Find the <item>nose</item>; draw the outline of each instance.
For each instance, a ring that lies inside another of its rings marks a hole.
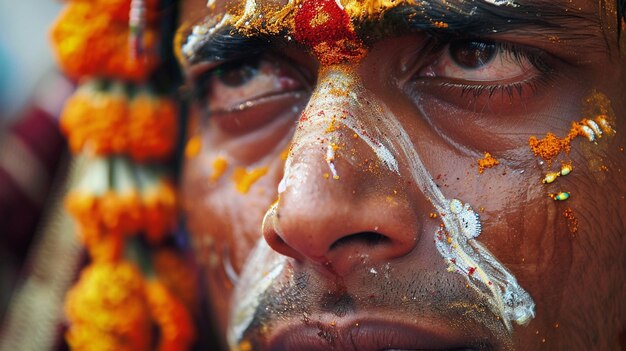
[[[374,123],[382,117],[379,106],[362,94],[362,86],[355,77],[339,70],[328,72],[318,80],[318,86],[302,114],[285,167],[285,174],[279,186],[279,199],[266,213],[263,224],[263,234],[267,242],[275,251],[298,260],[331,265],[336,272],[348,272],[359,262],[377,263],[396,259],[410,253],[417,244],[420,230],[417,203],[402,180],[393,145]]]

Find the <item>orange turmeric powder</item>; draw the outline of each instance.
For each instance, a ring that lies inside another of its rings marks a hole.
[[[477,160],[478,168],[479,173],[482,174],[486,168],[491,168],[499,164],[500,162],[489,153],[485,151],[484,157],[481,159]]]

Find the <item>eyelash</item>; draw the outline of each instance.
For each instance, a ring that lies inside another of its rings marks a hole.
[[[460,40],[490,41],[495,45],[496,53],[504,53],[514,59],[516,63],[521,64],[524,59],[528,61],[532,67],[537,70],[538,74],[524,81],[507,84],[468,84],[445,82],[438,83],[449,92],[458,92],[460,88],[460,96],[463,98],[470,96],[477,99],[487,92],[490,98],[498,93],[506,93],[510,99],[514,98],[516,94],[521,97],[525,89],[529,89],[535,92],[542,86],[547,86],[554,80],[556,71],[549,63],[549,58],[546,53],[537,49],[525,47],[507,42],[496,41],[480,38],[432,38],[433,42],[430,44],[432,48],[431,57],[442,55],[452,42]]]

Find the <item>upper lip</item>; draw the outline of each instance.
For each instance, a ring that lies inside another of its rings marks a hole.
[[[282,323],[273,330],[267,339],[267,349],[272,351],[287,350],[354,350],[365,351],[398,350],[490,350],[493,349],[488,341],[489,335],[482,335],[479,331],[468,337],[468,333],[462,333],[456,328],[451,327],[449,322],[420,319],[413,323],[408,323],[369,315],[362,318],[354,317],[333,320],[330,315],[317,321],[310,320],[306,323],[300,320]]]

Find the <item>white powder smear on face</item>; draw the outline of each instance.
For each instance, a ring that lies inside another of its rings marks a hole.
[[[363,123],[359,123],[359,119],[364,116],[355,116],[350,112],[366,107],[361,105],[358,94],[354,94],[354,81],[343,72],[339,70],[330,70],[324,74],[325,79],[319,83],[311,98],[311,102],[305,109],[303,113],[308,119],[299,123],[315,123],[316,127],[310,126],[299,128],[292,144],[290,154],[298,154],[304,149],[319,143],[321,139],[328,143],[325,158],[332,176],[340,176],[339,172],[336,167],[337,152],[333,148],[332,139],[336,135],[334,131],[325,131],[329,125],[335,124],[344,126],[354,134],[360,135],[360,139],[373,151],[379,161],[390,171],[399,174],[399,164],[394,155],[397,151],[392,149],[392,143],[386,135],[394,135],[390,131],[386,133],[377,128],[365,128]],[[284,176],[279,185],[278,191],[279,195],[290,186],[295,187],[307,178],[298,175],[303,169],[300,163],[294,164],[293,158],[289,157],[286,161],[284,169]],[[336,93],[341,91],[350,92],[346,94]],[[343,158],[348,162],[353,162],[348,158]]]
[[[519,5],[514,2],[516,1],[510,0],[481,0],[484,2],[488,3],[492,5],[499,6],[503,6],[518,7]]]
[[[411,177],[440,214],[445,226],[445,232],[438,231],[435,235],[438,250],[448,265],[450,270],[465,276],[469,285],[482,296],[486,297],[490,304],[493,312],[500,317],[508,330],[512,330],[512,322],[524,325],[533,318],[535,305],[531,297],[518,283],[515,277],[481,244],[476,240],[480,233],[481,227],[478,215],[474,212],[469,204],[463,204],[457,199],[446,199],[435,183],[420,158],[408,134],[393,114],[380,103],[374,94],[365,89],[357,77],[338,69],[327,73],[323,78],[330,79],[335,83],[341,81],[344,88],[350,90],[349,109],[358,111],[359,118],[365,121],[364,125],[377,126],[375,131],[367,131],[378,138],[388,135],[396,136],[395,144],[385,141],[389,146],[384,148],[391,155],[377,154],[383,163],[393,166],[394,171],[399,172],[397,160],[393,155],[398,155],[406,160]],[[325,80],[321,80],[323,85]]]
[[[232,298],[233,303],[232,305],[227,335],[227,340],[232,350],[236,350],[238,344],[243,338],[245,332],[250,326],[261,301],[261,298],[283,271],[287,260],[286,256],[277,254],[267,243],[262,236],[261,237],[246,261],[238,283]],[[276,211],[276,205],[273,205],[268,212]],[[275,218],[275,216],[268,215],[264,218]]]

